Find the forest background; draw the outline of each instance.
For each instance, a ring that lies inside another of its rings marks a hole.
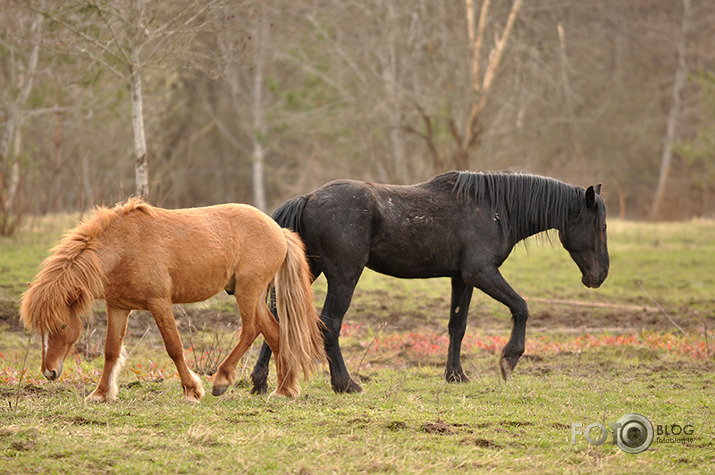
[[[86,210],[95,204],[110,205],[135,193],[158,205],[175,208],[227,202],[247,202],[269,212],[283,200],[339,177],[397,183],[416,183],[448,169],[512,170],[543,174],[580,185],[602,182],[610,216],[634,219],[682,219],[715,215],[715,4],[709,0],[358,0],[174,1],[118,0],[7,0],[0,8],[0,234],[13,234],[24,215]]]

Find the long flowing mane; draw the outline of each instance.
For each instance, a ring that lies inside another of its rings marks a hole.
[[[447,173],[441,176],[452,174],[454,179],[453,192],[462,200],[474,200],[479,204],[490,203],[492,217],[499,223],[505,235],[517,241],[542,230],[553,228],[565,230],[570,210],[577,196],[585,190],[551,178],[529,174],[511,173],[483,173],[463,171]]]
[[[105,278],[96,246],[97,238],[115,221],[128,213],[138,210],[151,214],[155,213],[153,207],[139,198],[131,198],[126,203],[118,204],[114,208],[98,207],[86,221],[67,233],[56,246],[50,250],[51,254],[41,264],[40,271],[22,296],[20,310],[21,319],[26,328],[46,333],[55,331],[77,316],[89,311],[94,300],[103,293]]]

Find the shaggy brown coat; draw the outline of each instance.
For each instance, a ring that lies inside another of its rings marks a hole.
[[[105,299],[107,306],[107,328],[104,369],[98,387],[87,399],[102,401],[113,400],[117,394],[116,376],[123,363],[123,340],[130,310],[147,310],[152,313],[164,339],[167,351],[176,364],[187,399],[198,401],[204,394],[200,379],[187,367],[171,304],[202,301],[225,289],[235,293],[242,320],[239,342],[214,375],[214,394],[221,394],[234,382],[237,362],[260,332],[281,356],[276,364],[279,376],[277,394],[295,396],[300,390],[294,374],[301,371],[307,378],[315,369],[315,361],[323,358],[322,341],[310,287],[311,279],[302,242],[296,233],[279,227],[271,218],[249,205],[231,204],[176,210],[156,208],[136,197],[113,208],[98,208],[90,219],[67,234],[51,251],[21,302],[21,318],[25,326],[43,334],[42,372],[51,380],[61,375],[63,361],[81,333],[80,315],[90,311],[94,299]],[[266,289],[271,282],[275,283],[280,327],[265,304]]]

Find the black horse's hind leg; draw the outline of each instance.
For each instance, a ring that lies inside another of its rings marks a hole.
[[[269,375],[269,367],[272,351],[269,345],[264,340],[258,358],[251,374],[252,387],[249,394],[266,394],[268,390],[267,380]],[[269,304],[270,310],[276,320],[279,321],[276,310],[275,289],[272,289]]]
[[[264,340],[259,355],[251,375],[252,387],[249,394],[266,394],[268,389],[267,380],[269,373],[269,365],[272,354],[272,350]]]
[[[354,289],[357,282],[357,277],[352,283],[344,284],[331,283],[328,279],[328,292],[321,315],[321,319],[324,325],[323,331],[326,353],[329,363],[331,378],[331,386],[336,393],[345,393],[361,392],[362,388],[352,380],[348,372],[340,349],[339,338],[343,318],[349,307]]]
[[[525,348],[525,331],[528,314],[528,308],[526,303],[511,287],[502,276],[496,267],[482,271],[473,277],[474,285],[491,297],[506,305],[510,310],[512,314],[513,325],[510,338],[502,351],[500,362],[500,367],[504,380],[508,378],[515,367]]]
[[[321,315],[321,319],[324,324],[323,331],[326,351],[330,368],[331,378],[331,386],[336,393],[345,392],[361,392],[362,388],[352,380],[348,372],[342,356],[339,344],[339,336],[343,318],[349,307],[355,285],[330,285]],[[251,394],[263,394],[267,392],[267,379],[269,372],[269,365],[272,352],[269,346],[264,342],[257,361],[251,374],[252,385]]]
[[[269,345],[264,340],[258,358],[251,374],[252,387],[249,393],[259,395],[267,393],[268,389],[267,381],[270,370],[270,362],[272,355],[272,351]],[[273,289],[271,293],[269,306],[271,312],[276,320],[279,321],[276,310],[275,289]],[[313,282],[322,272],[315,266],[313,262],[309,262],[311,274],[313,277]]]
[[[468,285],[458,278],[452,278],[452,290],[450,316],[448,328],[449,330],[449,347],[445,375],[447,382],[467,382],[468,379],[463,370],[460,361],[461,345],[465,332],[467,324],[467,316],[473,291],[473,287]]]

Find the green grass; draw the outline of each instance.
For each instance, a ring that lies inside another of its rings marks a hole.
[[[659,301],[674,309],[687,305],[699,310],[715,308],[715,275],[712,271],[715,260],[715,221],[693,221],[685,223],[634,223],[615,220],[609,223],[609,249],[611,264],[609,276],[601,288],[596,290],[583,287],[580,282],[580,274],[575,264],[555,238],[553,247],[542,245],[519,246],[503,267],[505,276],[528,295],[542,294],[556,298],[582,299],[602,302],[643,304],[652,305],[636,283],[640,281],[648,292]],[[533,270],[540,268],[548,270],[544,276]]]
[[[6,302],[0,323],[0,473],[188,473],[233,472],[354,473],[363,472],[414,473],[453,472],[642,473],[667,472],[713,473],[715,444],[715,358],[715,307],[712,271],[715,266],[715,223],[706,220],[683,223],[609,223],[611,274],[602,288],[594,291],[581,286],[579,271],[555,238],[553,246],[536,240],[517,248],[502,268],[507,279],[529,302],[531,316],[527,328],[527,351],[508,384],[498,379],[497,356],[510,327],[509,311],[476,291],[463,348],[463,366],[473,381],[465,384],[446,384],[443,379],[449,294],[449,280],[397,280],[366,271],[357,290],[344,327],[342,343],[348,368],[366,390],[358,395],[333,395],[325,365],[296,400],[250,396],[248,376],[258,350],[257,342],[239,365],[239,383],[220,398],[210,396],[210,376],[201,375],[208,395],[197,406],[183,401],[177,376],[150,316],[140,313],[131,317],[127,365],[121,375],[119,399],[113,404],[86,405],[83,398],[93,390],[102,366],[103,320],[101,308],[82,340],[89,355],[68,357],[62,379],[50,384],[39,375],[40,343],[37,335],[29,339],[15,324],[17,300],[48,250],[73,222],[71,217],[35,220],[16,237],[0,240],[0,301]],[[223,354],[235,342],[236,308],[233,299],[220,295],[201,305],[176,307],[190,366],[210,372],[219,348]],[[692,443],[655,443],[642,454],[628,455],[609,442],[593,447],[581,436],[571,445],[571,424],[612,423],[630,412],[642,413],[656,426],[693,424]],[[636,284],[638,280],[687,332],[682,335],[660,311],[642,310],[654,305]],[[323,278],[314,285],[319,304],[326,294]],[[566,305],[553,301],[577,301]]]
[[[441,368],[428,364],[399,368],[382,367],[368,370],[365,394],[335,396],[323,374],[304,387],[303,395],[296,400],[250,397],[243,383],[220,398],[208,396],[198,405],[182,402],[177,378],[159,382],[127,383],[126,371],[118,402],[105,405],[85,405],[82,399],[92,387],[63,383],[24,388],[18,405],[3,410],[0,434],[0,472],[26,473],[33,470],[87,472],[209,472],[220,470],[259,472],[329,472],[338,473],[372,471],[428,473],[453,469],[574,473],[596,469],[607,473],[669,471],[709,473],[713,470],[712,365],[668,358],[667,364],[621,364],[622,355],[599,350],[583,355],[560,355],[551,363],[524,361],[518,374],[506,385],[499,380],[489,358],[477,357],[475,364],[481,376],[469,384],[451,385],[441,380]],[[686,444],[655,443],[640,455],[625,455],[609,442],[594,447],[581,437],[571,445],[571,423],[612,423],[629,412],[645,414],[654,425],[693,424],[694,442]]]

